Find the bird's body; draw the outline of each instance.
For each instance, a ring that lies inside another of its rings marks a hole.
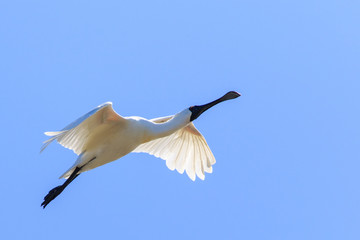
[[[122,117],[114,111],[110,102],[101,105],[67,126],[60,131],[54,132],[46,132],[45,134],[52,137],[44,143],[43,150],[54,140],[58,141],[63,146],[72,150],[79,156],[74,165],[61,176],[68,180],[62,185],[57,187],[50,191],[42,205],[45,208],[47,204],[63,191],[65,187],[81,173],[100,166],[118,159],[132,152],[146,152],[166,160],[166,165],[172,170],[177,169],[178,172],[182,173],[186,171],[189,177],[194,181],[196,175],[203,180],[205,176],[204,172],[211,173],[215,159],[203,136],[195,127],[192,122],[195,119],[203,112],[214,105],[220,102],[241,96],[235,92],[229,92],[221,98],[206,105],[190,107],[172,116],[165,117],[148,120],[140,117]]]

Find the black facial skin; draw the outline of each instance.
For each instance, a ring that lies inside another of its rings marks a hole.
[[[220,98],[207,104],[196,106],[198,105],[192,106],[188,109],[192,112],[191,118],[190,116],[190,121],[192,121],[199,117],[201,114],[210,108],[219,103],[224,101],[234,99],[242,95],[234,91],[230,91]]]

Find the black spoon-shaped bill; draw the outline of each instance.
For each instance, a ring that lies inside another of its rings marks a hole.
[[[221,102],[228,100],[234,99],[242,95],[235,91],[230,91],[220,98],[207,104],[197,106],[197,105],[190,107],[189,109],[192,113],[191,118],[190,116],[190,121],[192,121],[199,117],[201,114],[210,108]]]

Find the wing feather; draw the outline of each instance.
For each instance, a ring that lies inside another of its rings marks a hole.
[[[59,142],[63,146],[74,151],[77,155],[81,154],[85,150],[83,149],[90,132],[102,124],[111,121],[118,121],[124,119],[113,110],[111,102],[107,102],[97,107],[76,120],[68,125],[60,131],[50,132],[45,132],[45,135],[52,137],[45,141],[41,149],[41,152],[52,142],[55,140]]]
[[[205,177],[205,172],[210,173],[212,172],[212,166],[215,162],[215,159],[205,139],[199,131],[195,127],[192,122],[187,125],[187,126],[166,137],[156,139],[138,146],[133,152],[144,152],[166,160],[166,166],[171,170],[176,170],[182,174],[185,170],[190,179],[195,180],[196,176],[203,180]],[[174,116],[167,116],[169,117],[158,118],[150,120],[156,123],[162,123],[170,120]]]

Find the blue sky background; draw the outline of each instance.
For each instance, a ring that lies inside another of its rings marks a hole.
[[[360,239],[359,143],[360,37],[360,1],[335,0],[269,1],[1,1],[0,6],[0,55],[2,151],[1,162],[0,239],[290,239]],[[72,165],[76,158],[74,153],[54,143],[40,155],[39,150],[45,138],[43,131],[58,130],[103,102],[112,101],[117,112],[124,116],[136,115],[151,118],[174,114],[192,105],[205,103],[219,97],[229,90],[241,91],[242,97],[222,104],[207,112],[194,122],[207,140],[217,160],[213,174],[207,174],[205,181],[192,181],[186,176],[168,170],[163,160],[144,154],[131,154],[117,161],[83,174],[44,210],[39,206],[50,189],[64,182],[57,178]]]

